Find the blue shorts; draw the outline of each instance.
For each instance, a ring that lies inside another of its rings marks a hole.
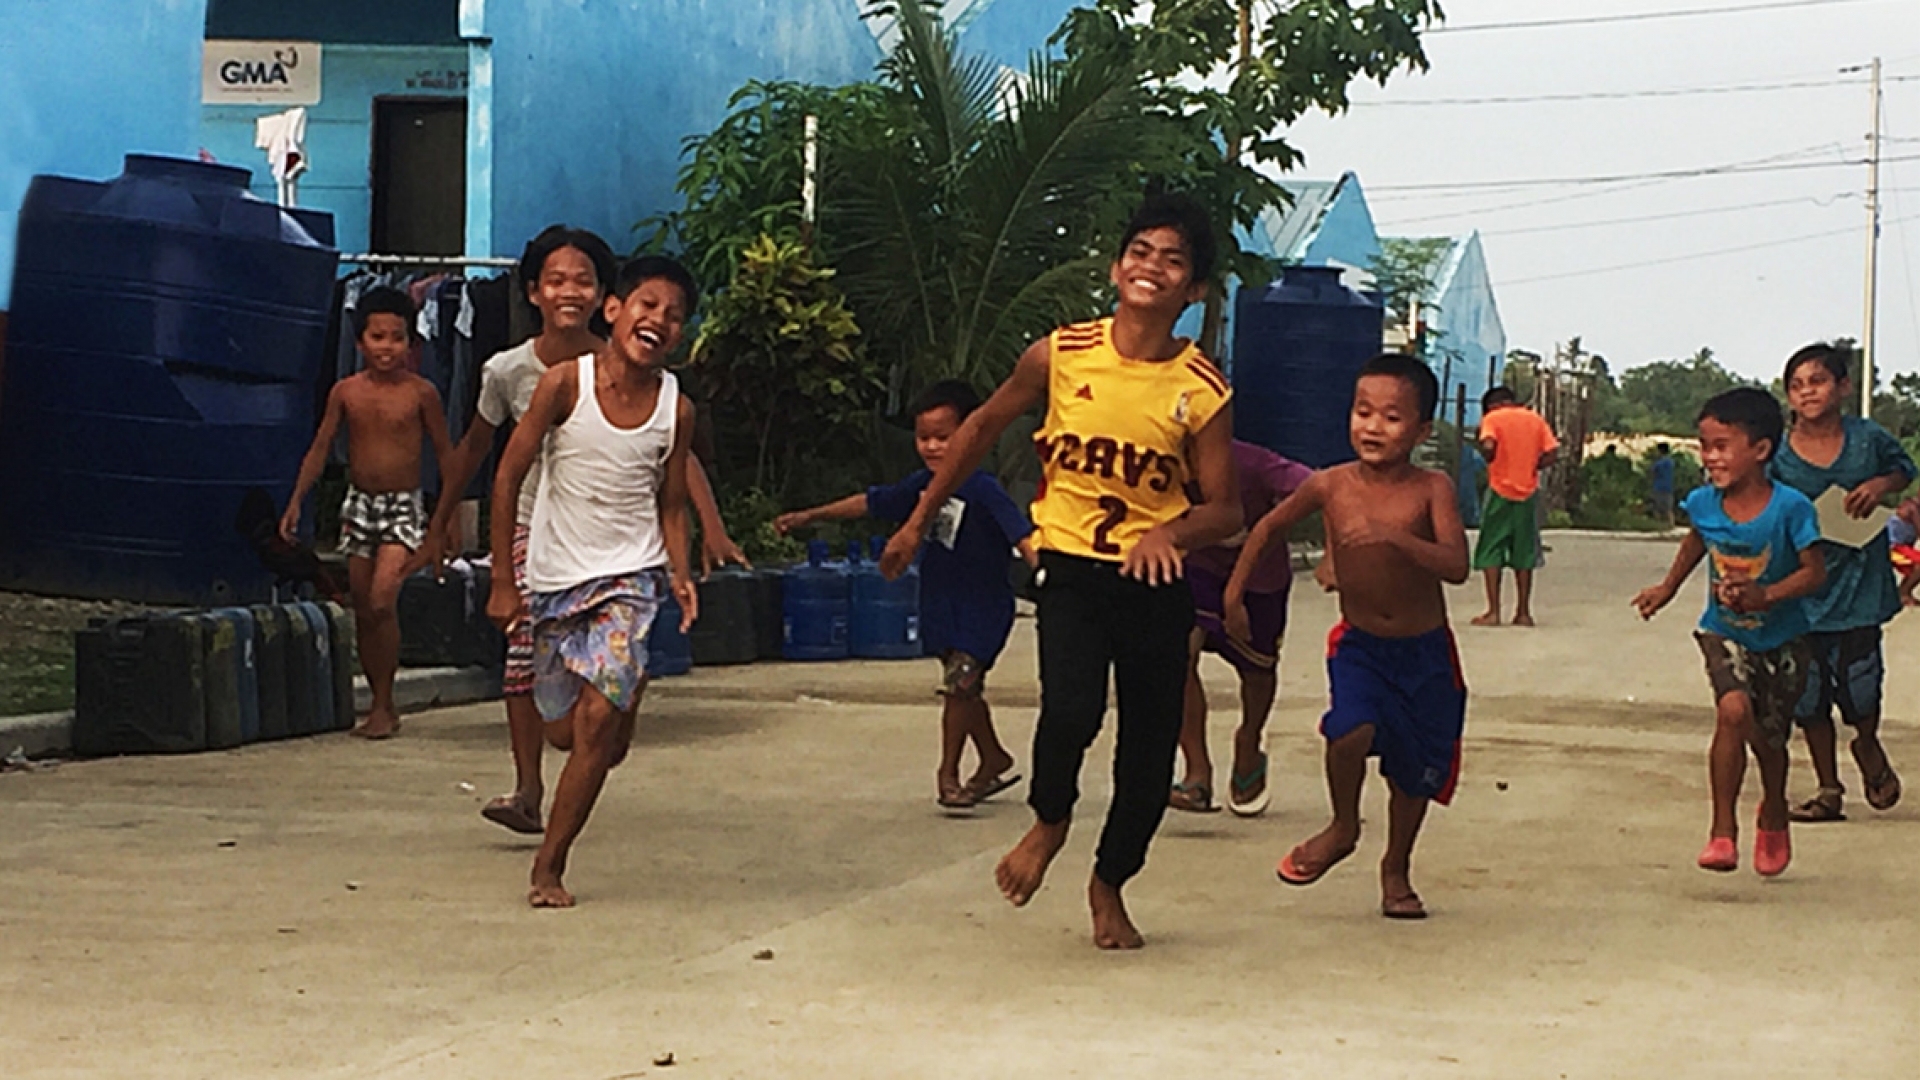
[[[1879,718],[1884,674],[1881,627],[1871,626],[1832,632],[1812,632],[1804,638],[1813,664],[1804,691],[1794,712],[1794,720],[1802,727],[1831,724],[1836,707],[1843,722],[1856,728],[1864,718]]]
[[[1412,638],[1381,638],[1362,632],[1343,622],[1334,628],[1328,639],[1328,669],[1331,704],[1321,723],[1321,734],[1331,742],[1367,724],[1374,728],[1370,754],[1381,758],[1380,770],[1402,793],[1449,804],[1457,783],[1467,692],[1453,635],[1446,626]]]

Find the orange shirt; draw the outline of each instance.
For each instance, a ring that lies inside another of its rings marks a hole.
[[[1494,493],[1510,501],[1525,501],[1539,489],[1539,457],[1558,448],[1559,444],[1547,423],[1536,413],[1524,407],[1506,406],[1488,412],[1482,419],[1479,436],[1482,442],[1491,441],[1496,445],[1488,466],[1488,485]]]

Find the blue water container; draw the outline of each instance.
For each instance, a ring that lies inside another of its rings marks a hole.
[[[207,748],[226,749],[260,739],[259,690],[253,614],[246,608],[226,608],[200,613],[197,617],[202,629],[207,723]]]
[[[284,739],[292,734],[288,693],[289,643],[291,628],[287,609],[282,605],[262,604],[250,608],[254,623],[254,653],[257,672],[259,735],[260,740]]]
[[[670,593],[661,605],[647,637],[647,674],[653,677],[671,677],[687,674],[694,667],[691,637],[681,630],[682,607]]]
[[[301,602],[290,605],[289,618],[303,623],[308,630],[302,644],[298,660],[307,671],[306,688],[312,703],[305,712],[311,716],[309,730],[295,734],[318,734],[337,730],[336,709],[335,671],[332,655],[332,622],[326,610],[317,603]]]
[[[258,487],[283,506],[314,427],[314,392],[323,352],[336,266],[331,215],[281,207],[249,195],[247,169],[131,154],[120,177],[108,182],[35,176],[20,206],[16,260],[0,408],[0,589],[210,607],[265,599],[273,581],[235,522],[244,494]]]
[[[849,654],[849,629],[851,610],[850,583],[845,571],[827,562],[827,544],[823,541],[811,541],[808,546],[808,562],[790,569],[783,575],[782,588],[784,656],[788,660],[817,661],[845,659]]]
[[[888,581],[879,570],[878,561],[885,545],[885,538],[874,536],[869,541],[870,561],[850,562],[849,571],[851,604],[849,638],[850,653],[853,657],[875,659],[913,659],[924,655],[919,632],[919,575],[917,567],[911,566],[896,580]]]
[[[1382,309],[1377,295],[1358,292],[1341,284],[1339,267],[1288,266],[1278,281],[1263,289],[1242,289],[1236,309],[1233,370],[1235,435],[1317,469],[1352,460],[1348,420],[1358,369],[1382,348]]]

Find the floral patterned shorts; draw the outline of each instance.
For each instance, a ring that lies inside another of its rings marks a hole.
[[[646,677],[648,632],[667,595],[667,577],[661,569],[592,580],[562,592],[530,594],[529,605],[533,628],[533,697],[542,717],[549,721],[562,719],[573,707],[583,686],[592,686],[619,711],[627,714],[635,708]]]

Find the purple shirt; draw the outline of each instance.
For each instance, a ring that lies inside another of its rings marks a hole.
[[[1232,445],[1234,467],[1238,474],[1243,507],[1244,526],[1248,529],[1295,491],[1313,474],[1310,468],[1257,445],[1235,440]],[[1291,554],[1283,538],[1279,538],[1270,548],[1247,582],[1247,592],[1272,593],[1288,590],[1291,582]],[[1191,552],[1186,559],[1187,565],[1225,578],[1231,575],[1240,551],[1237,541],[1234,546],[1219,545]]]

